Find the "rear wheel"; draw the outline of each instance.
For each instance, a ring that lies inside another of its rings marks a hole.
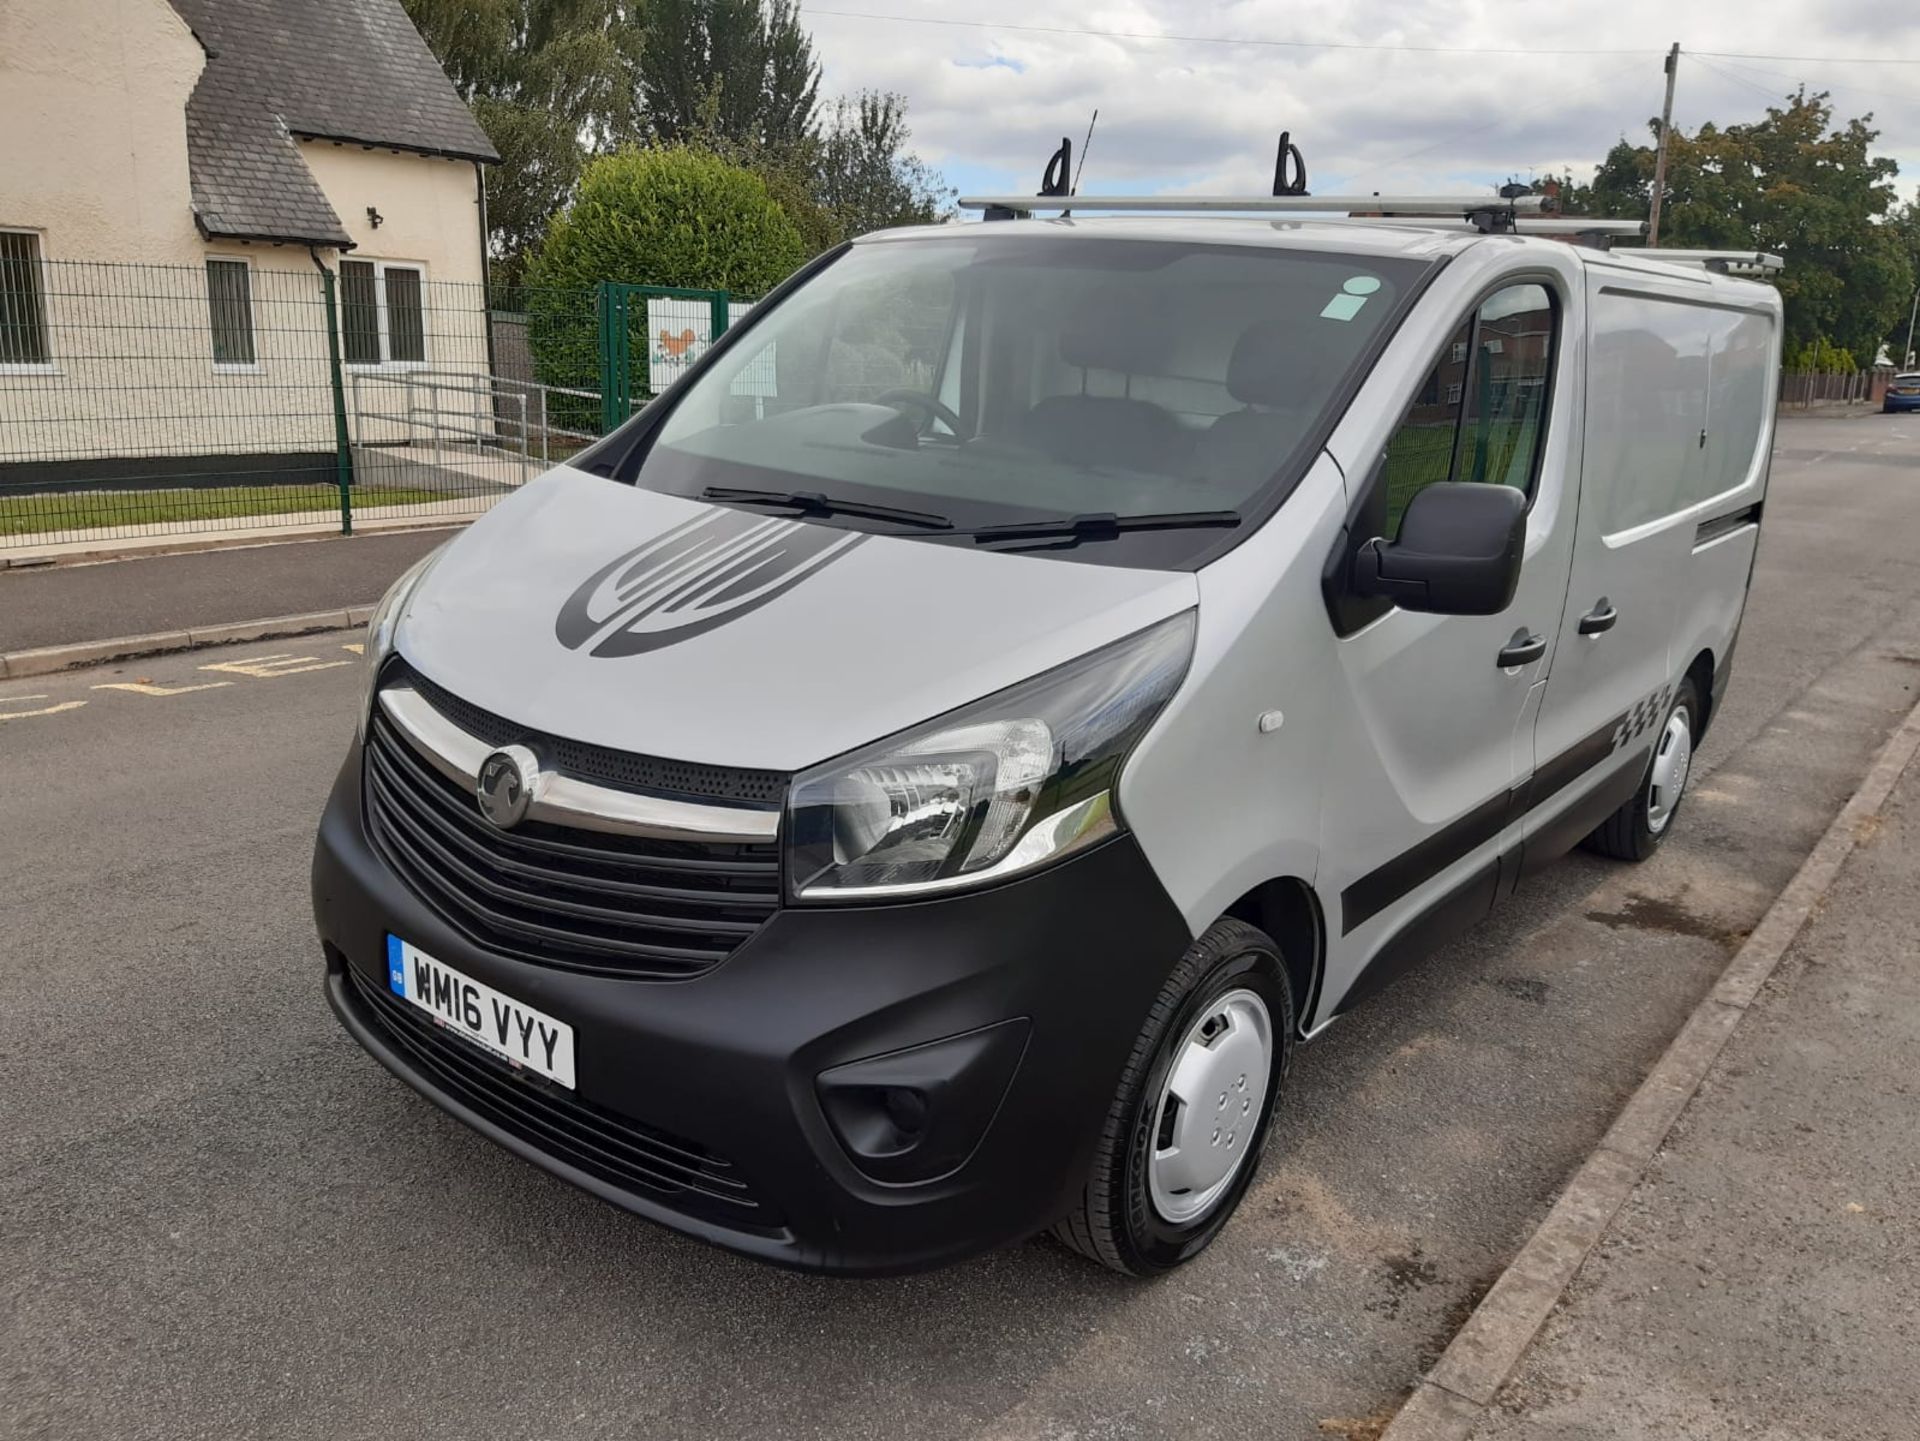
[[[1670,831],[1690,778],[1695,740],[1698,733],[1701,708],[1695,683],[1689,678],[1681,684],[1657,739],[1639,792],[1587,838],[1588,848],[1617,859],[1640,861],[1650,857]]]
[[[1128,1275],[1149,1276],[1183,1264],[1211,1243],[1251,1185],[1290,1061],[1295,1021],[1291,992],[1277,946],[1262,931],[1236,920],[1222,920],[1191,946],[1170,975],[1136,1041],[1122,1076],[1081,1201],[1054,1230],[1059,1239],[1091,1258]]]

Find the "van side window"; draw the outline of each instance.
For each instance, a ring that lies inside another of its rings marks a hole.
[[[1430,483],[1449,480],[1504,484],[1530,492],[1544,427],[1555,336],[1555,315],[1550,292],[1535,283],[1505,287],[1488,298],[1446,345],[1389,442],[1385,462],[1389,539],[1398,535],[1401,518],[1413,495]]]
[[[1460,417],[1473,323],[1471,316],[1444,348],[1387,445],[1385,476],[1388,500],[1387,538],[1397,538],[1402,515],[1413,496],[1427,485],[1449,479],[1458,445]]]
[[[1544,422],[1555,328],[1551,298],[1544,287],[1530,284],[1508,287],[1489,298],[1480,309],[1473,371],[1466,388],[1466,422],[1458,480],[1502,484],[1530,492]]]

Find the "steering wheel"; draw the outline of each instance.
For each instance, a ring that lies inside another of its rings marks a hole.
[[[944,423],[959,440],[969,439],[972,433],[957,413],[932,394],[905,388],[889,389],[873,397],[873,402],[900,409],[917,410]]]

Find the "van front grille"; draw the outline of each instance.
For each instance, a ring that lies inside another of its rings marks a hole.
[[[699,975],[724,959],[770,918],[780,902],[780,866],[777,842],[680,841],[617,835],[532,822],[504,832],[482,817],[475,796],[426,761],[376,705],[369,723],[364,765],[365,808],[370,838],[382,857],[414,892],[482,948],[528,962],[602,974],[669,979]],[[543,751],[548,738],[517,729],[511,737]]]

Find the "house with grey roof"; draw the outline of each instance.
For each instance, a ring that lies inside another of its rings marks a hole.
[[[151,484],[225,477],[267,486],[332,475],[335,415],[332,352],[354,391],[356,429],[402,409],[401,391],[488,373],[484,242],[486,171],[499,157],[396,0],[8,0],[0,6],[0,503],[9,484]]]

